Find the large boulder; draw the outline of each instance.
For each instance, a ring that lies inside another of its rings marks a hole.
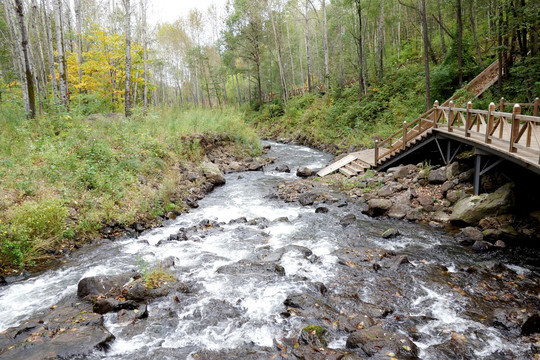
[[[428,182],[432,184],[441,184],[447,181],[447,175],[446,168],[443,167],[438,169],[430,171],[429,175],[428,176]]]
[[[454,209],[450,217],[450,221],[455,224],[469,224],[474,225],[484,218],[508,213],[511,210],[515,203],[515,197],[513,191],[514,183],[508,183],[494,192],[494,193],[468,197],[460,200],[455,204]]]
[[[96,350],[107,348],[108,344],[116,338],[103,325],[103,316],[93,313],[88,304],[80,304],[73,307],[69,306],[56,308],[38,319],[25,321],[20,325],[6,330],[0,333],[0,358],[8,360],[23,359],[30,360],[53,359],[65,359],[84,358]]]
[[[96,276],[84,278],[79,281],[77,293],[78,297],[82,299],[87,298],[96,298],[101,295],[109,295],[107,294],[115,295],[119,294],[124,285],[133,279],[131,274],[119,274],[121,275],[105,276]]]
[[[367,214],[371,216],[377,216],[384,215],[392,206],[392,201],[387,199],[379,199],[375,198],[377,199],[372,199],[368,201],[368,205]]]
[[[313,175],[313,171],[307,167],[303,166],[305,167],[299,167],[297,170],[296,175],[299,177],[305,178],[309,177]]]
[[[387,355],[389,353],[393,353],[393,357],[401,359],[418,359],[418,348],[407,336],[383,329],[381,325],[372,326],[372,327],[354,332],[348,338],[346,344],[347,348],[351,349],[355,349],[359,348],[370,357]]]
[[[211,162],[204,162],[201,166],[204,175],[209,182],[214,185],[222,185],[226,183],[226,181],[225,177],[217,165],[216,165]]]

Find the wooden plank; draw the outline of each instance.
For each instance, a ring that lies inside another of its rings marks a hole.
[[[322,169],[318,172],[317,173],[318,176],[322,177],[327,175],[337,170],[343,166],[357,159],[358,158],[354,155],[350,154],[343,158]]]
[[[344,167],[341,167],[339,170],[339,172],[348,177],[355,176],[356,174],[356,172],[351,171]]]

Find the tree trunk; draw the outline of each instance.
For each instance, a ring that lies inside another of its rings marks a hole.
[[[357,44],[358,58],[359,70],[358,74],[359,86],[358,98],[360,103],[363,96],[364,77],[363,46],[362,21],[362,13],[361,0],[355,0],[355,3],[358,20],[358,29]]]
[[[76,19],[77,43],[77,52],[78,67],[79,86],[82,82],[82,78],[83,74],[82,67],[83,62],[82,51],[82,13],[81,0],[74,0],[75,15]]]
[[[291,68],[291,81],[293,85],[292,87],[294,87],[298,84],[296,84],[295,73],[294,61],[293,60],[291,44],[289,30],[289,25],[287,21],[286,25],[287,33],[288,45],[290,58]]]
[[[239,105],[241,108],[242,104],[242,98],[241,94],[239,81],[238,78],[238,73],[235,73],[236,83],[237,87],[238,99]]]
[[[426,0],[422,0],[421,3],[422,8],[421,9],[422,25],[423,31],[424,53],[425,76],[426,96],[426,110],[431,108],[430,90],[429,55],[429,46],[428,29],[426,7]]]
[[[473,10],[473,6],[476,2],[474,0],[470,0],[469,13],[470,11],[470,19],[472,30],[474,40],[478,59],[479,64],[482,69],[484,68],[482,57],[481,50],[478,40],[476,30],[476,22],[474,16]]]
[[[384,23],[384,14],[385,0],[381,0],[380,14],[379,19],[377,35],[378,45],[377,43],[378,59],[379,82],[383,82],[384,71],[383,62],[384,32],[383,34],[384,27],[383,29]]]
[[[45,33],[47,41],[47,51],[49,70],[51,78],[51,82],[53,94],[56,99],[60,98],[59,94],[58,85],[54,61],[54,44],[52,36],[50,23],[47,15],[47,11],[46,7],[45,0],[42,0],[41,4],[42,8],[42,15],[41,19],[43,28],[45,29]]]
[[[458,61],[458,75],[459,87],[461,88],[463,84],[463,69],[462,48],[463,30],[462,13],[461,0],[456,0],[456,12],[458,37],[457,42],[457,48],[458,55],[457,53]]]
[[[127,117],[131,116],[131,52],[131,17],[130,0],[123,0],[125,8],[125,41],[126,45],[125,54],[125,116]]]
[[[144,108],[146,113],[148,106],[148,69],[147,64],[148,60],[147,49],[147,38],[146,7],[146,0],[140,0],[140,4],[142,13],[142,20],[143,42],[143,60],[144,82],[144,88],[143,92],[144,100]]]
[[[65,67],[63,41],[62,19],[62,15],[61,11],[62,7],[61,0],[53,0],[55,17],[55,25],[56,31],[58,68],[60,88],[60,98],[62,105],[67,106],[68,100],[68,92],[66,78],[66,73],[67,69]]]
[[[27,95],[25,99],[25,109],[28,109],[27,116],[29,118],[35,118],[36,113],[34,89],[34,84],[30,64],[29,46],[28,35],[24,18],[23,5],[22,0],[15,0],[15,8],[19,25],[20,37],[20,41],[22,49],[22,53],[23,59],[21,59],[24,65],[24,70],[25,80],[27,84]],[[29,104],[26,104],[27,100]]]
[[[443,24],[442,26],[443,23],[440,0],[437,0],[437,5],[439,24],[439,35],[440,35],[442,51],[443,55],[446,55],[447,51],[445,42]]]
[[[323,46],[324,50],[325,72],[325,77],[324,75],[325,81],[325,85],[328,90],[329,87],[329,79],[330,75],[329,64],[329,60],[328,37],[327,23],[326,4],[326,0],[322,0],[323,22]],[[338,36],[341,37],[341,35]]]
[[[310,68],[310,60],[311,62],[310,55],[309,33],[309,25],[308,0],[305,0],[305,35],[306,57],[306,66],[308,85],[308,92],[312,92],[312,86]]]
[[[285,73],[282,62],[281,48],[281,44],[278,35],[272,9],[269,7],[268,11],[270,15],[271,22],[273,31],[275,44],[277,52],[278,64],[280,76],[281,85],[282,89],[283,99],[285,102],[288,98],[287,85],[285,77]]]

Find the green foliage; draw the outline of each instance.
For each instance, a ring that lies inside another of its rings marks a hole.
[[[59,199],[46,199],[39,202],[30,201],[26,202],[10,211],[9,220],[9,224],[4,224],[0,223],[1,248],[0,252],[4,261],[17,266],[21,266],[35,258],[40,256],[44,251],[51,248],[57,240],[59,240],[63,234],[66,226],[65,222],[68,215],[67,209]]]
[[[176,196],[182,180],[177,169],[178,165],[190,161],[200,161],[204,154],[196,135],[223,136],[231,139],[239,156],[261,154],[259,140],[254,131],[243,122],[240,114],[232,110],[217,111],[195,110],[188,111],[177,108],[151,111],[148,115],[136,108],[132,117],[127,119],[116,114],[85,117],[79,112],[49,114],[32,121],[26,121],[19,105],[7,102],[0,105],[0,125],[2,132],[0,139],[0,191],[1,256],[4,264],[23,265],[43,254],[45,250],[59,241],[87,236],[98,230],[105,221],[129,225],[142,218],[154,218],[172,209],[183,208],[183,204],[172,205],[170,199]],[[76,211],[76,221],[66,230],[67,207]]]
[[[328,345],[326,340],[324,339],[324,335],[327,333],[326,329],[321,326],[317,325],[309,325],[302,329],[305,331],[313,335],[316,335],[319,339],[322,345],[326,346]]]

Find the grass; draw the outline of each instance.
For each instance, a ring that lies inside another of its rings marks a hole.
[[[167,109],[153,109],[146,117],[139,108],[129,120],[121,116],[94,116],[90,118],[67,112],[47,115],[35,120],[25,120],[23,112],[19,105],[10,102],[0,105],[0,184],[0,256],[3,266],[23,266],[42,256],[60,242],[92,235],[104,225],[113,223],[128,225],[145,218],[154,218],[169,210],[180,209],[186,205],[170,201],[182,181],[179,168],[188,163],[201,161],[204,155],[197,135],[226,136],[232,140],[239,155],[260,154],[258,138],[252,129],[245,125],[238,113],[231,110],[222,111]]]

